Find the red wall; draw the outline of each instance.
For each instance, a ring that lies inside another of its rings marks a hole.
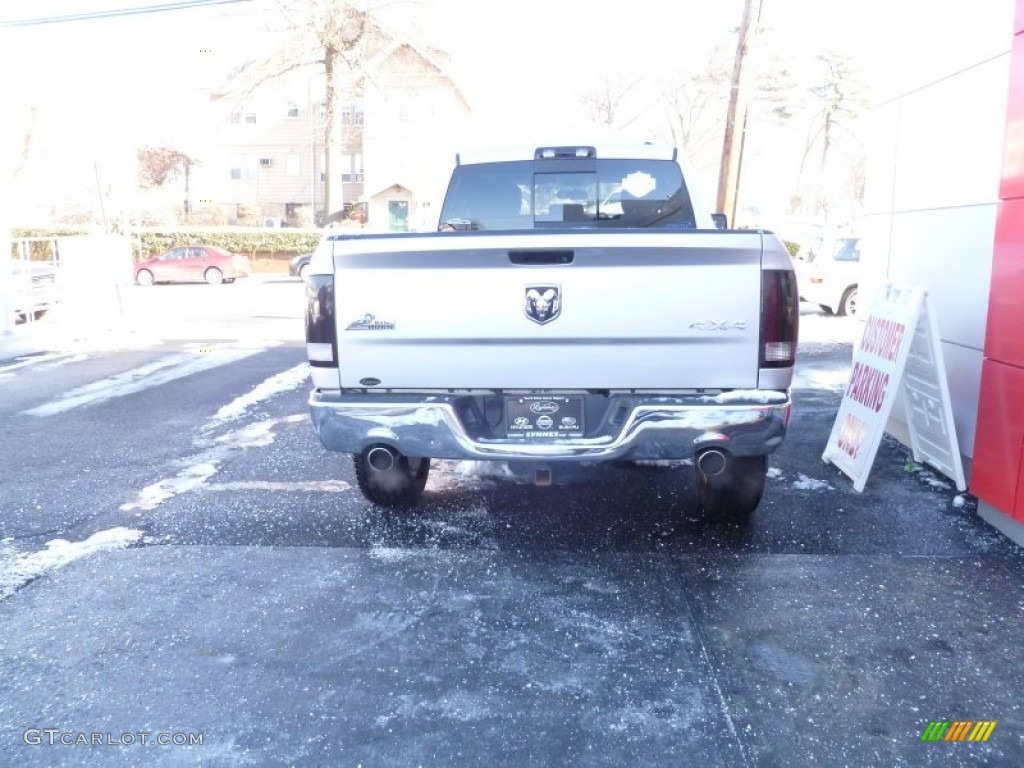
[[[987,324],[977,429],[970,485],[972,494],[1024,523],[1024,0],[1017,0],[1011,61],[1011,72],[1000,189],[1000,202],[996,224],[990,300]]]

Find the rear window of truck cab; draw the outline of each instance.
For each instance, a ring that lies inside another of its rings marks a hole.
[[[454,171],[441,213],[439,229],[443,231],[468,230],[513,230],[555,228],[666,228],[691,229],[695,227],[694,211],[679,165],[669,160],[588,159],[584,161],[517,161],[460,165]]]

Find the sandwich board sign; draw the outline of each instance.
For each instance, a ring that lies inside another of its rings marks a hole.
[[[967,489],[953,422],[947,382],[935,318],[929,311],[926,292],[922,289],[902,287],[887,282],[878,294],[870,309],[860,345],[853,357],[851,374],[822,458],[825,462],[832,463],[851,478],[856,492],[863,490],[897,397],[902,398],[911,440],[911,448],[915,461],[927,464],[954,480],[959,491]]]

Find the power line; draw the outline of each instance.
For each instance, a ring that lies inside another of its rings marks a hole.
[[[0,21],[0,27],[22,27],[79,21],[156,13],[246,2],[252,2],[252,0],[179,0],[175,2],[167,2],[154,5],[65,14],[55,16],[5,21]]]

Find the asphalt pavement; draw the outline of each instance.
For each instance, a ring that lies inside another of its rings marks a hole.
[[[1024,760],[1024,589],[1023,552],[977,516],[973,500],[886,438],[863,493],[821,458],[848,368],[853,320],[805,315],[790,433],[773,459],[765,499],[747,525],[706,519],[695,509],[692,467],[584,468],[544,489],[520,483],[496,465],[435,461],[422,508],[409,512],[381,511],[359,496],[349,460],[321,449],[308,422],[297,282],[255,283],[219,302],[231,286],[193,286],[144,294],[129,335],[85,338],[0,358],[0,757],[11,766],[525,766],[919,766],[1019,766]],[[985,741],[921,740],[935,722],[996,723]]]

